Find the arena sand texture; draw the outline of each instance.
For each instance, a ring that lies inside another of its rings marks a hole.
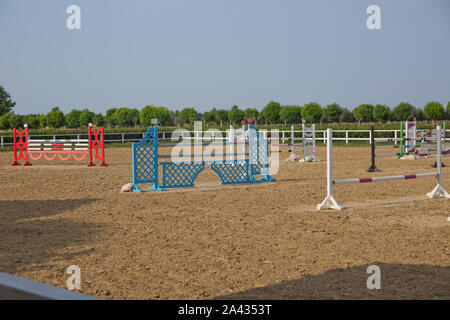
[[[64,288],[68,277],[66,270],[71,264],[81,267],[81,292],[104,299],[203,299],[210,298],[241,299],[450,299],[450,221],[450,199],[428,200],[425,195],[437,184],[435,178],[342,185],[335,186],[335,198],[348,209],[341,211],[316,211],[316,206],[326,196],[326,162],[312,163],[285,163],[286,154],[282,154],[276,182],[221,187],[217,175],[208,167],[197,177],[196,188],[180,189],[163,192],[119,193],[121,186],[131,181],[131,148],[106,148],[106,157],[109,167],[88,168],[78,162],[34,161],[32,167],[11,167],[12,152],[0,152],[0,271]],[[370,147],[334,147],[334,175],[336,179],[432,172],[433,159],[413,160],[397,160],[392,157],[377,159],[377,165],[383,172],[365,173],[370,163]],[[367,267],[373,263],[381,267],[381,290],[367,290]],[[450,191],[450,167],[444,169],[444,187]],[[318,159],[325,160],[325,148],[319,147]],[[443,159],[450,166],[450,158]]]

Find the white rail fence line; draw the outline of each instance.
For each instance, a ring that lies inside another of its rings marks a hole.
[[[0,272],[0,299],[13,300],[100,300],[94,297],[63,289],[26,279],[3,273]]]
[[[134,132],[112,133],[105,132],[105,143],[117,143],[136,142],[141,140],[145,136],[145,132]],[[368,141],[370,144],[371,138],[371,130],[332,130],[336,133],[345,133],[344,137],[333,137],[333,141],[345,141],[347,145],[350,141]],[[30,139],[37,138],[43,138],[48,139],[48,137],[52,137],[52,139],[64,139],[64,137],[72,137],[76,136],[76,139],[80,139],[87,138],[87,134],[52,134],[48,135],[42,134],[40,135],[29,135]],[[280,139],[287,139],[291,138],[292,132],[297,136],[302,136],[302,130],[284,130],[279,132],[278,130]],[[0,138],[0,147],[11,146],[13,145],[13,139],[12,135],[2,135]],[[397,139],[400,135],[400,130],[375,130],[376,133],[391,133],[394,139]],[[316,130],[317,140],[326,143],[326,130]],[[165,132],[159,132],[159,136],[158,140],[171,140],[172,131],[167,131]],[[219,131],[222,135],[224,140],[228,140],[228,131]],[[269,128],[267,131],[261,130],[265,138],[271,137]],[[352,133],[364,134],[368,137],[351,137]],[[192,138],[196,132],[194,131],[187,131]],[[206,131],[202,131],[201,135],[203,138]],[[136,138],[129,138],[129,136],[136,136]],[[207,137],[202,139],[207,140]]]

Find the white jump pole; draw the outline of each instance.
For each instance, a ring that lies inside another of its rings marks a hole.
[[[294,126],[291,126],[291,138],[290,155],[293,155],[294,153]]]
[[[235,133],[234,128],[231,124],[230,126],[229,135],[228,144],[229,142],[229,148],[230,158],[228,158],[232,161],[234,161],[234,155],[235,151],[234,147],[235,139]]]
[[[335,199],[333,195],[333,184],[332,153],[333,149],[332,144],[332,129],[328,128],[326,131],[327,151],[327,195],[323,202],[317,206],[317,210],[327,209],[331,209],[342,210],[343,206],[339,205]]]
[[[441,126],[437,126],[437,137],[438,135],[437,142],[437,177],[438,181],[437,182],[437,186],[429,193],[426,195],[430,198],[436,198],[443,197],[450,198],[450,196],[444,188],[443,189],[442,182],[442,133]]]

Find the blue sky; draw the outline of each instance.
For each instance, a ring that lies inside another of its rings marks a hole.
[[[193,106],[200,112],[215,108],[229,108],[235,104],[242,108],[253,107],[260,109],[271,100],[286,104],[303,104],[315,100],[323,105],[334,102],[351,109],[362,103],[383,103],[392,107],[405,100],[420,108],[431,99],[445,103],[450,100],[450,0],[444,0],[269,0],[149,0],[145,1],[85,0],[0,0],[0,82],[17,103],[15,113],[45,113],[56,105],[66,112],[74,108],[88,108],[96,112],[105,112],[108,108],[124,106],[139,108],[149,104],[168,106],[172,110]],[[373,4],[380,5],[382,30],[370,30],[366,27],[367,7]],[[73,3],[81,7],[81,30],[66,29],[67,7]]]

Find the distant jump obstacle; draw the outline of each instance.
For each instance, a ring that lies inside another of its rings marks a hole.
[[[333,186],[337,184],[354,183],[362,183],[379,181],[411,179],[429,177],[437,177],[437,185],[431,192],[426,194],[430,198],[450,198],[450,196],[442,185],[442,160],[441,162],[442,154],[441,152],[442,148],[442,143],[441,139],[437,139],[437,171],[432,173],[413,174],[407,175],[391,176],[367,178],[333,180],[333,170],[332,141],[332,129],[327,129],[327,195],[323,202],[317,206],[317,210],[330,209],[342,210],[343,208],[336,200],[333,195]],[[438,138],[442,136],[442,131],[439,125],[436,130]]]
[[[211,169],[218,175],[223,185],[231,184],[254,183],[264,181],[276,181],[269,174],[269,159],[268,140],[260,136],[259,132],[252,125],[248,125],[248,159],[244,159],[245,153],[234,153],[234,149],[230,148],[233,152],[219,155],[209,155],[195,154],[189,156],[199,157],[201,161],[159,162],[159,158],[167,158],[171,156],[158,154],[158,127],[149,128],[145,136],[140,142],[132,144],[133,180],[133,192],[142,192],[138,184],[153,183],[149,188],[151,190],[162,191],[168,188],[193,187],[195,179],[205,168],[205,164],[210,164]],[[214,156],[231,156],[233,159],[223,160],[203,160],[203,158],[215,157]],[[161,166],[162,174],[161,180],[159,176],[158,168]],[[234,159],[234,156],[239,156],[242,158]],[[254,176],[260,175],[259,180]],[[205,144],[200,143],[200,147]],[[243,144],[245,149],[245,140]]]
[[[39,139],[33,140],[29,139],[27,125],[23,131],[14,128],[13,132],[14,146],[14,161],[11,166],[20,166],[19,160],[24,160],[24,166],[32,166],[28,159],[39,160],[43,156],[46,160],[50,161],[54,160],[57,156],[63,161],[69,160],[71,156],[75,161],[83,161],[89,154],[89,160],[88,167],[95,166],[94,161],[97,159],[101,161],[100,166],[108,166],[105,162],[104,143],[104,129],[100,128],[96,131],[89,125],[88,132],[88,139]]]
[[[302,152],[303,157],[299,162],[314,162],[318,161],[316,157],[316,135],[315,124],[308,126],[304,120],[302,123],[302,138],[295,138],[294,130],[294,126],[291,126],[291,134],[290,138],[269,138],[270,141],[290,141],[290,143],[271,143],[270,147],[291,147],[287,150],[274,150],[270,149],[269,153],[290,153],[288,160],[293,158],[294,152]],[[295,149],[295,146],[303,146],[303,149]],[[302,140],[302,143],[294,143],[298,140]]]
[[[370,141],[371,145],[371,165],[367,170],[367,172],[376,172],[381,171],[375,164],[376,157],[394,156],[398,158],[407,158],[415,159],[429,157],[437,153],[437,130],[426,130],[418,136],[416,128],[416,121],[413,122],[405,122],[406,133],[403,137],[403,125],[401,125],[400,138],[375,138],[375,133],[373,125],[371,129]],[[445,123],[442,131],[441,140],[443,137],[444,141],[441,154],[444,155],[450,155],[450,148],[446,151],[446,139],[450,138],[450,131],[445,130]],[[400,152],[388,153],[376,153],[376,149],[393,149],[391,148],[400,149]],[[400,142],[399,144],[391,145],[376,145],[377,142]]]

